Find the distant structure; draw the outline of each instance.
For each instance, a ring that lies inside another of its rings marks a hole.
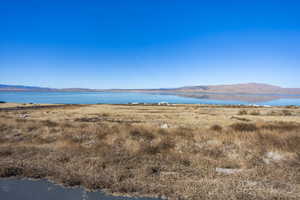
[[[135,105],[139,105],[141,103],[135,102],[131,102],[127,104]]]
[[[168,107],[169,103],[167,102],[160,102],[157,104],[161,106],[161,105],[165,105],[163,106],[167,105]]]

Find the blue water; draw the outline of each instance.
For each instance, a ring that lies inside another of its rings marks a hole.
[[[174,95],[158,94],[137,93],[119,92],[0,92],[0,101],[22,103],[33,103],[72,104],[95,104],[99,103],[108,104],[126,104],[135,102],[142,103],[156,103],[164,101],[165,102],[177,104],[236,104],[244,104],[269,105],[273,106],[280,105],[296,105],[300,106],[300,96],[293,96],[279,98],[269,101],[251,102],[235,100],[200,99],[187,97],[183,97]]]
[[[36,181],[24,179],[23,180],[17,179],[0,179],[0,199],[3,200],[160,200],[156,198],[136,198],[122,197],[118,197],[107,195],[99,191],[91,192],[86,191],[82,188],[78,187],[74,188],[66,188],[59,185],[54,184],[45,180],[34,180]]]

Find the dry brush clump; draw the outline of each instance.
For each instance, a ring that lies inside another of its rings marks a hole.
[[[281,111],[284,116],[291,116],[292,114],[293,113],[289,110],[283,110]]]
[[[257,128],[256,124],[250,123],[235,123],[230,126],[234,131],[241,132],[253,132],[258,130],[258,126]]]
[[[272,110],[268,112],[267,111],[267,115],[272,116],[291,116],[295,115],[295,112],[291,111],[293,110],[288,109],[285,109],[281,110]]]
[[[219,125],[217,125],[217,124],[212,126],[211,125],[210,130],[220,132],[223,130],[223,127]]]
[[[217,124],[209,128],[195,127],[191,128],[183,127],[163,129],[151,125],[129,124],[98,121],[58,120],[46,120],[20,119],[12,115],[9,117],[0,119],[0,177],[18,176],[22,177],[47,178],[68,186],[81,185],[90,189],[105,189],[113,193],[120,193],[134,195],[145,195],[165,197],[172,199],[297,199],[300,194],[300,179],[299,175],[300,165],[300,125],[292,122],[253,122],[233,123],[227,126]],[[232,174],[223,173],[215,169],[222,169],[226,172],[231,170]]]
[[[247,115],[248,114],[247,110],[239,110],[238,115]]]
[[[250,112],[250,115],[260,115],[261,114],[259,110],[254,110]]]

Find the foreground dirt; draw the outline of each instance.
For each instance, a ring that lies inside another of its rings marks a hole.
[[[152,196],[173,199],[300,199],[300,107],[252,107],[230,106],[188,105],[171,105],[167,106],[149,105],[49,105],[9,104],[5,103],[0,105],[0,177],[18,176],[23,177],[46,178],[68,186],[81,185],[89,189],[102,189],[110,193],[137,196]]]

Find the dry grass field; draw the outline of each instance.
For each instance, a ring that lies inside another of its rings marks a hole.
[[[172,199],[191,199],[195,200],[204,199],[300,199],[300,107],[256,107],[234,106],[192,105],[171,105],[167,106],[147,105],[29,105],[2,103],[0,107],[0,177],[15,176],[37,178],[45,178],[69,186],[82,185],[89,189],[102,189],[109,193],[136,196],[151,196]]]

